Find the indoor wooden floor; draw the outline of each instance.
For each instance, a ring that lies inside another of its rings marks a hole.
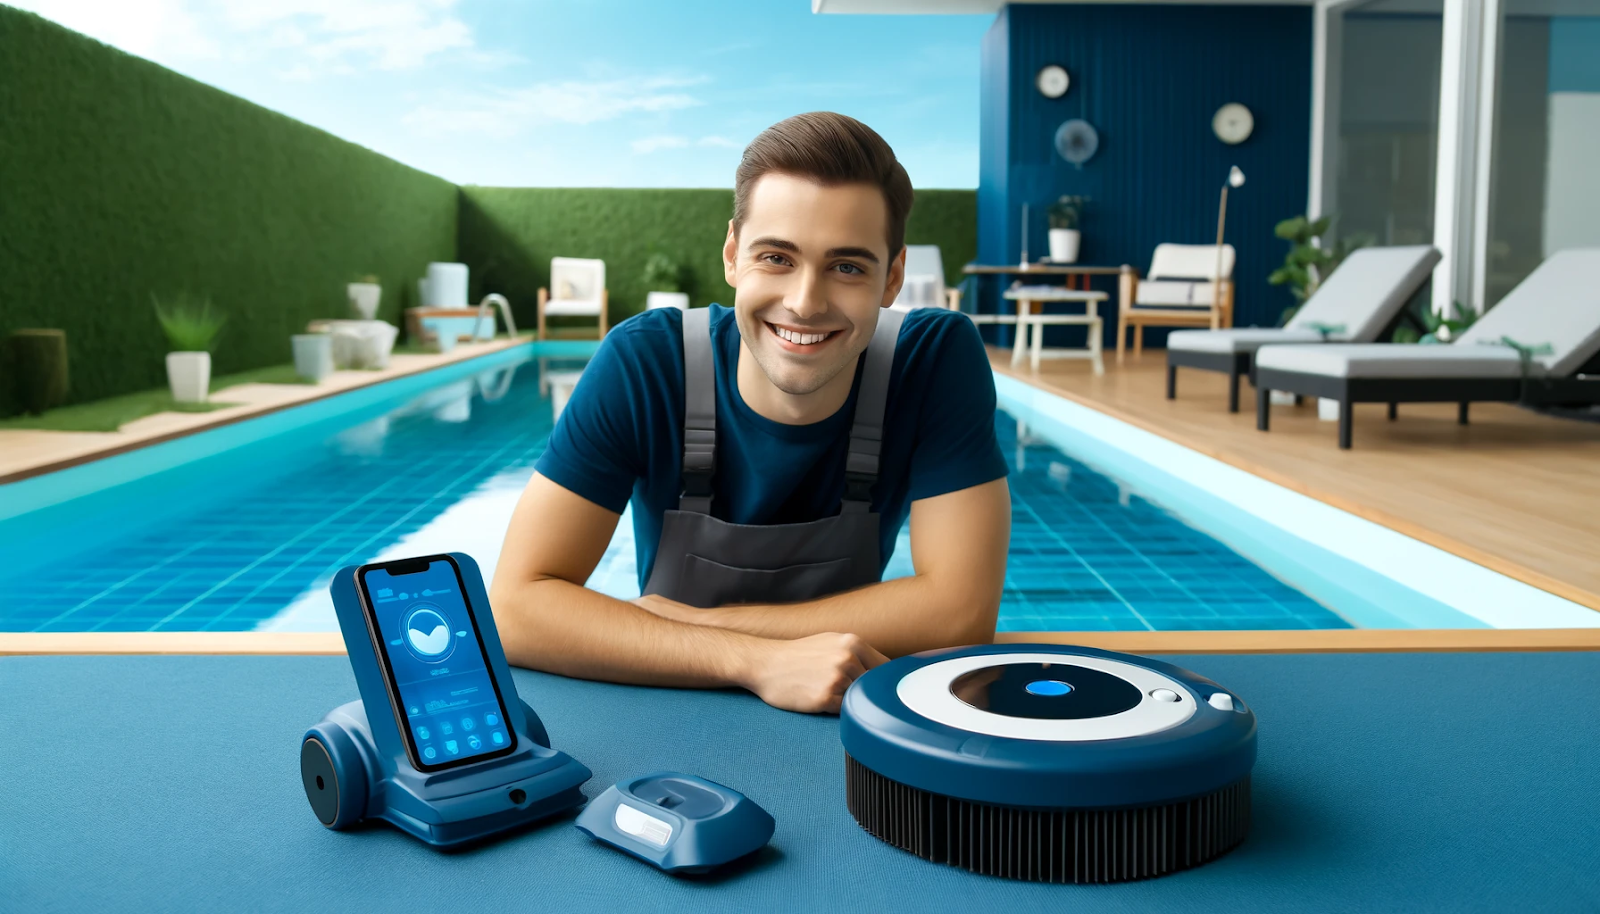
[[[1025,365],[1010,368],[1010,350],[990,350],[995,369],[1174,440],[1186,446],[1579,603],[1600,610],[1600,423],[1553,419],[1506,404],[1473,404],[1470,425],[1457,425],[1455,404],[1402,405],[1397,422],[1388,422],[1381,403],[1356,406],[1353,450],[1337,449],[1336,423],[1319,421],[1312,401],[1298,407],[1274,406],[1270,433],[1255,430],[1255,390],[1241,380],[1241,412],[1227,413],[1225,375],[1180,368],[1176,401],[1164,397],[1165,351],[1153,350],[1119,368],[1108,351],[1104,376],[1094,377],[1087,361],[1044,361],[1037,375]]]

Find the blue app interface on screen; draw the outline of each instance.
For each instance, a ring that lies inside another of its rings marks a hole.
[[[440,765],[494,752],[512,745],[512,732],[507,725],[454,570],[448,562],[437,559],[423,572],[394,576],[379,568],[363,575],[398,690],[399,698],[421,762],[426,765]]]

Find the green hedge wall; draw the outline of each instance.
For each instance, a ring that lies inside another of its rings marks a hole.
[[[643,263],[651,251],[664,251],[685,266],[690,278],[687,290],[695,306],[711,302],[732,304],[732,290],[724,282],[721,250],[732,209],[731,189],[628,189],[498,188],[469,186],[462,189],[458,247],[463,261],[471,265],[473,297],[495,291],[511,300],[519,326],[533,327],[537,288],[548,285],[551,256],[591,257],[606,260],[611,319],[615,323],[642,310],[648,289],[642,280]],[[918,190],[907,228],[907,242],[940,244],[949,284],[959,285],[962,265],[976,257],[976,194],[970,190]]]
[[[344,284],[362,273],[378,274],[385,286],[381,316],[398,321],[402,304],[414,304],[416,279],[430,260],[456,260],[458,190],[453,184],[28,14],[0,5],[0,337],[19,327],[58,327],[68,333],[73,403],[164,385],[166,344],[151,310],[150,295],[185,291],[208,296],[229,319],[213,354],[215,374],[287,362],[291,335],[313,318],[345,315]],[[8,376],[0,384],[0,416],[16,412]]]

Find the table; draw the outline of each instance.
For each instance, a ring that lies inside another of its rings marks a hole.
[[[331,707],[356,694],[344,657],[250,656],[0,657],[5,739],[0,761],[0,908],[7,911],[524,912],[917,911],[1135,911],[1594,910],[1599,906],[1600,732],[1588,710],[1590,684],[1600,681],[1600,652],[1218,655],[1165,658],[1215,679],[1246,698],[1260,719],[1252,836],[1213,864],[1160,879],[1112,886],[1040,885],[994,879],[923,861],[865,835],[846,812],[837,719],[779,712],[742,693],[659,690],[584,682],[517,670],[517,689],[542,715],[556,744],[593,769],[588,796],[624,777],[663,767],[697,773],[746,791],[778,819],[772,846],[736,872],[699,880],[672,878],[582,837],[565,818],[464,852],[438,853],[382,825],[335,834],[315,822],[298,781],[298,738]]]
[[[1103,374],[1102,345],[1102,320],[1097,313],[1098,305],[1108,297],[1104,292],[1086,291],[1050,286],[1030,286],[1016,285],[1006,291],[1002,297],[1017,302],[1018,333],[1013,347],[1012,366],[1020,362],[1031,329],[1031,368],[1037,372],[1042,354],[1042,339],[1046,325],[1084,325],[1087,329],[1086,347],[1082,350],[1058,349],[1050,353],[1053,358],[1086,358],[1092,361],[1095,375]],[[1083,315],[1035,313],[1034,305],[1047,302],[1080,302],[1086,307]]]

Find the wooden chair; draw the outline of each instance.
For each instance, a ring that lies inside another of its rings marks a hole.
[[[1147,278],[1141,280],[1135,271],[1125,270],[1120,277],[1117,353],[1118,363],[1123,362],[1126,331],[1130,327],[1134,330],[1133,347],[1136,359],[1142,355],[1143,328],[1147,326],[1174,327],[1207,327],[1212,330],[1232,326],[1234,290],[1231,274],[1235,261],[1235,249],[1230,245],[1222,245],[1219,276],[1219,254],[1217,245],[1182,245],[1169,243],[1157,245]]]
[[[556,294],[551,295],[550,289],[542,287],[537,292],[537,340],[546,339],[546,316],[595,316],[598,321],[598,337],[603,338],[607,330],[608,292],[605,282],[605,265],[603,260],[553,257],[551,263],[551,287]]]

